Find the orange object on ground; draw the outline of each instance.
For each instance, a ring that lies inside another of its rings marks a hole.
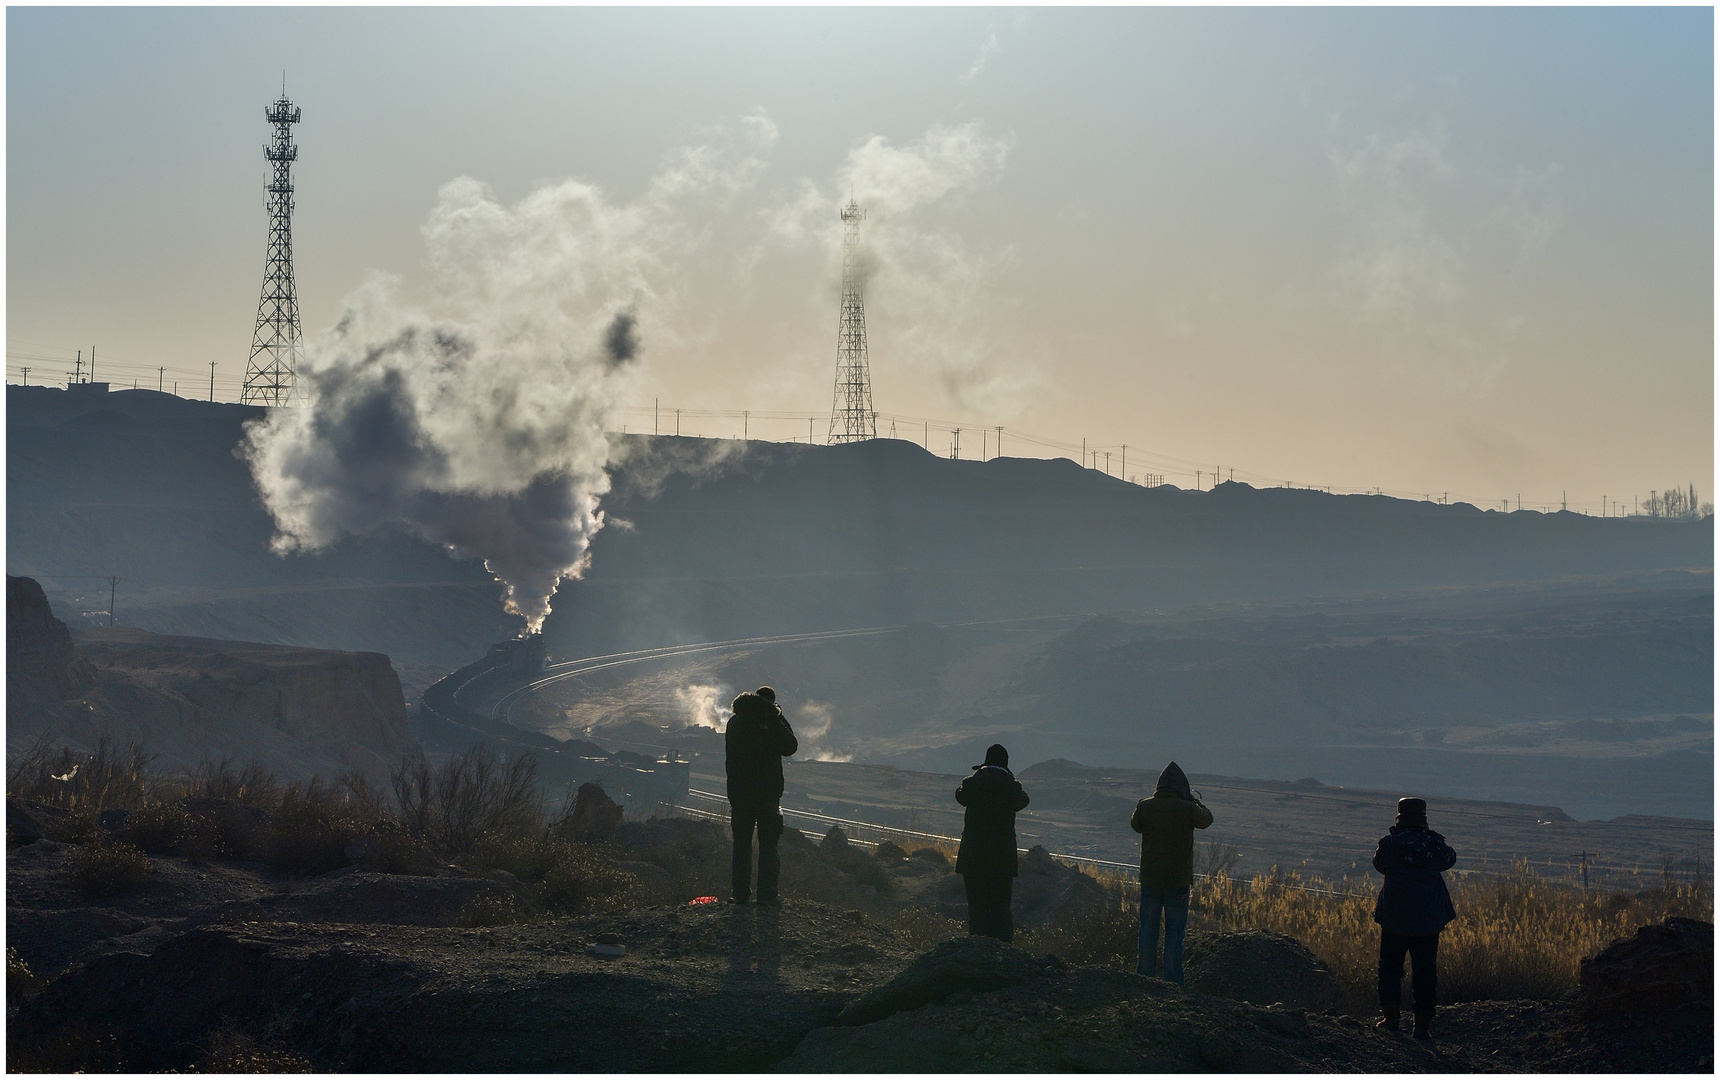
[[[719,902],[718,897],[714,896],[701,896],[693,899],[689,902],[689,906],[693,906],[715,904]]]

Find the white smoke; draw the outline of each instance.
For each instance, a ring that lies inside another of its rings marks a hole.
[[[724,732],[729,717],[728,706],[735,696],[734,689],[726,684],[691,684],[676,691],[676,700],[687,719],[689,726],[708,728],[720,732]]]
[[[273,410],[249,426],[242,452],[276,525],[276,552],[317,551],[342,539],[398,523],[458,555],[476,555],[507,588],[506,609],[524,617],[529,631],[540,628],[558,581],[582,574],[592,537],[605,523],[598,501],[608,489],[606,427],[637,378],[641,336],[667,338],[677,260],[700,242],[689,203],[702,198],[726,199],[753,182],[777,130],[762,114],[745,119],[740,137],[678,150],[635,203],[614,203],[594,186],[574,180],[538,189],[513,206],[502,206],[485,185],[465,176],[446,184],[422,231],[433,276],[429,310],[419,311],[398,299],[398,280],[379,274],[347,298],[344,315],[308,349],[299,372],[305,407]]]
[[[801,748],[798,757],[815,761],[844,762],[853,761],[853,754],[837,752],[830,744],[828,738],[834,725],[834,715],[832,707],[826,703],[808,700],[796,710],[794,725]]]
[[[822,243],[833,271],[841,264],[840,231],[833,223],[835,208],[852,197],[869,213],[862,230],[866,272],[866,303],[875,338],[889,341],[890,349],[873,349],[873,364],[879,368],[897,364],[929,371],[951,404],[981,416],[1012,416],[1046,385],[1035,357],[1025,349],[1022,336],[1008,325],[1000,278],[1015,260],[1012,250],[978,251],[944,221],[967,195],[994,181],[1006,165],[1012,138],[988,133],[978,122],[955,126],[934,126],[903,147],[875,134],[851,149],[830,189],[804,181],[797,196],[771,216],[773,235],[794,244]]]

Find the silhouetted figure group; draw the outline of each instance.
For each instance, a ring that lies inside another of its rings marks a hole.
[[[1414,1037],[1430,1039],[1437,992],[1438,935],[1456,916],[1443,876],[1457,858],[1442,836],[1428,828],[1425,800],[1403,797],[1388,835],[1380,839],[1372,864],[1385,878],[1373,915],[1381,930],[1378,976],[1381,1030],[1401,1031],[1401,984],[1406,953],[1412,966]],[[1194,832],[1213,825],[1213,815],[1175,761],[1160,773],[1153,795],[1138,802],[1129,824],[1141,837],[1139,930],[1136,968],[1141,975],[1182,983],[1184,943],[1194,871]],[[725,735],[726,765],[733,837],[732,896],[736,904],[748,904],[754,830],[759,838],[757,898],[760,905],[780,906],[778,842],[785,828],[779,804],[784,788],[781,759],[794,754],[799,745],[769,686],[736,697]],[[956,802],[966,808],[956,866],[966,890],[969,933],[1008,942],[1013,939],[1012,892],[1019,865],[1014,815],[1029,806],[1029,796],[1009,768],[1008,749],[995,743],[955,791]]]

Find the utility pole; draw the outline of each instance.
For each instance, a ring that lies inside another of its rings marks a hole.
[[[678,408],[675,410],[676,414],[676,429],[675,433],[678,438],[681,433],[680,416],[681,418],[681,409]]]
[[[1203,473],[1199,470],[1197,470],[1197,490],[1203,489]]]
[[[1590,889],[1589,874],[1589,860],[1598,857],[1598,853],[1590,853],[1585,851],[1568,856],[1579,859],[1581,876],[1585,893]]]
[[[158,392],[164,391],[164,366],[158,366]]]
[[[743,409],[743,441],[750,441],[750,411]]]
[[[1127,480],[1126,459],[1126,444],[1123,443],[1121,455],[1120,471],[1123,478]]]
[[[211,371],[209,393],[208,401],[213,402],[213,397],[216,361],[210,361]]]
[[[116,574],[108,577],[110,585],[110,605],[109,609],[110,621],[110,627],[114,626],[114,613],[115,599],[117,591],[117,584],[120,579]]]
[[[91,353],[90,380],[93,384],[95,380],[95,363],[96,347],[92,345]]]
[[[996,427],[997,437],[997,456],[1001,457],[1002,446],[1001,445],[1003,426],[1000,425]]]
[[[987,451],[987,444],[988,434],[987,430],[982,428],[982,452],[980,460],[983,461],[988,460]]]
[[[1110,474],[1109,470],[1111,461],[1111,452],[1107,451],[1105,452],[1106,464],[1106,473],[1108,477]]]
[[[22,367],[23,379],[23,385],[28,387],[28,375],[31,369],[30,367],[26,366]]]

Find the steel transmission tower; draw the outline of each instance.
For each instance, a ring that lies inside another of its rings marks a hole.
[[[843,258],[843,290],[839,322],[838,363],[829,436],[830,443],[876,439],[876,415],[873,411],[861,278],[859,224],[866,214],[851,197],[850,203],[839,212],[844,225]]]
[[[241,394],[242,403],[281,406],[293,404],[297,400],[296,365],[302,353],[302,334],[296,295],[292,251],[292,216],[294,205],[290,170],[299,150],[292,139],[292,125],[300,121],[300,110],[286,97],[284,83],[282,96],[265,110],[265,118],[275,128],[271,143],[265,149],[265,158],[273,164],[273,179],[267,190],[270,223],[266,267],[254,337]]]

